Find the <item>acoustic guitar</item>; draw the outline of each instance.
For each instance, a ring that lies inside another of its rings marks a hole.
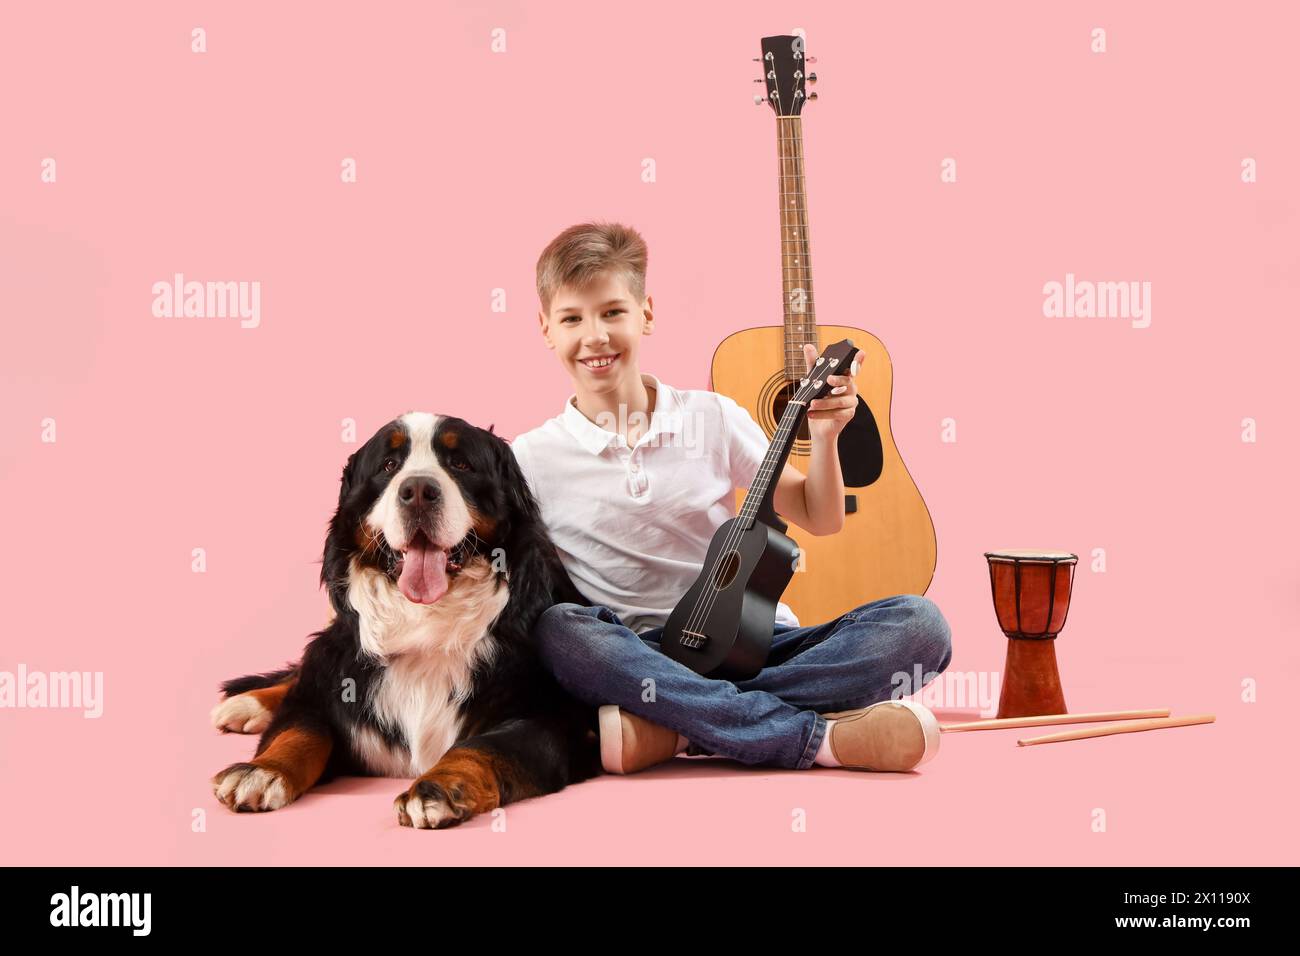
[[[660,636],[660,651],[705,676],[736,681],[756,676],[766,662],[774,633],[776,606],[795,571],[799,545],[785,533],[788,525],[773,510],[774,491],[799,428],[805,423],[808,403],[831,392],[826,378],[850,368],[859,351],[848,339],[832,344],[805,373],[785,405],[771,445],[750,486],[742,509],[714,532],[699,576],[671,613]]]
[[[805,183],[802,109],[817,94],[804,92],[817,78],[806,70],[815,60],[805,57],[802,36],[770,36],[761,40],[765,95],[754,100],[768,103],[776,116],[784,326],[744,329],[725,338],[714,353],[709,387],[736,400],[771,437],[778,431],[785,410],[807,370],[802,346],[850,338],[860,350],[857,413],[839,435],[837,446],[846,492],[844,528],[833,536],[814,536],[798,528],[791,532],[804,558],[783,598],[805,625],[827,622],[863,603],[897,594],[924,594],[936,567],[937,547],[931,516],[899,453],[889,427],[893,375],[890,357],[881,341],[866,330],[842,325],[820,325],[816,322]],[[804,421],[793,441],[789,461],[798,470],[807,473],[812,439]],[[742,508],[746,492],[738,490],[737,507]]]

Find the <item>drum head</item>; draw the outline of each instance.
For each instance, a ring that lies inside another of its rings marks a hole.
[[[1019,550],[1009,549],[986,552],[985,556],[990,562],[1053,563],[1076,563],[1078,559],[1074,553],[1039,550]]]

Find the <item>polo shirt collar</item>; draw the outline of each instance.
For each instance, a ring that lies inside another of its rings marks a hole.
[[[604,429],[586,417],[574,404],[575,392],[566,400],[561,417],[564,425],[584,449],[593,454],[599,454],[617,439],[617,433]],[[662,383],[654,376],[648,373],[641,373],[642,382],[656,390],[655,408],[646,435],[677,432],[681,429],[680,400],[675,389]]]

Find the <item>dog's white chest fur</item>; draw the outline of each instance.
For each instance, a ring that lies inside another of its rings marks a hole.
[[[360,617],[360,644],[365,652],[387,661],[382,678],[372,686],[368,700],[357,705],[368,706],[378,720],[399,733],[406,746],[390,748],[375,731],[358,724],[352,739],[354,753],[374,774],[407,777],[423,775],[460,738],[462,709],[472,690],[472,673],[477,663],[490,662],[498,647],[489,629],[508,601],[508,589],[504,584],[498,589],[489,563],[480,557],[467,563],[446,595],[433,606],[410,603],[387,576],[352,563],[348,598]]]

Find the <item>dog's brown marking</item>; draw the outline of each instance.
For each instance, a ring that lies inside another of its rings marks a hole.
[[[288,727],[280,733],[250,761],[253,765],[278,773],[284,781],[291,800],[300,796],[318,780],[323,772],[332,748],[332,740],[328,734],[296,727]]]
[[[283,682],[266,688],[261,688],[245,692],[247,696],[253,697],[264,709],[273,714],[282,703],[286,694],[298,682],[295,676]]]
[[[397,429],[389,434],[389,445],[391,449],[399,449],[406,441],[407,437],[405,432],[400,429]]]
[[[395,802],[402,825],[412,825],[406,811],[406,803],[411,797],[434,801],[441,816],[436,828],[454,825],[475,815],[489,811],[521,797],[533,795],[509,760],[484,750],[470,746],[452,749],[430,770],[414,782]]]
[[[440,436],[440,441],[443,446],[448,449],[454,449],[458,448],[459,434],[456,430],[444,430]]]
[[[484,515],[471,505],[468,508],[471,520],[471,528],[483,543],[491,541],[497,527],[497,522],[492,518]]]

